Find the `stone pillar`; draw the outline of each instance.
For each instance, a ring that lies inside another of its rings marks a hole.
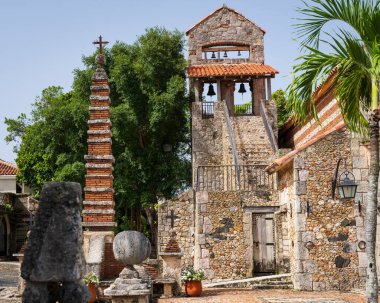
[[[112,138],[110,116],[110,105],[108,77],[104,69],[105,59],[104,55],[100,53],[96,56],[96,61],[98,66],[92,78],[90,102],[90,115],[88,135],[88,155],[84,156],[87,162],[86,167],[86,178],[85,197],[83,215],[83,226],[92,231],[109,231],[115,226],[114,217],[114,200],[113,177],[112,173],[113,169],[114,158],[112,154]]]
[[[266,80],[267,88],[266,96],[267,100],[271,100],[272,98],[271,83],[271,78],[267,78]]]

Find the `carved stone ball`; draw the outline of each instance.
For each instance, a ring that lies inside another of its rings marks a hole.
[[[149,241],[142,233],[135,231],[123,231],[115,236],[113,244],[113,250],[115,259],[121,262],[126,265],[132,265],[139,264],[150,256],[151,249],[151,245]]]

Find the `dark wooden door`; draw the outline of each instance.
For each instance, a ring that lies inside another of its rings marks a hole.
[[[6,256],[7,244],[7,235],[6,224],[5,220],[0,218],[0,255],[4,256],[5,254]]]
[[[274,228],[273,213],[264,214],[257,214],[253,213],[252,223],[253,239],[253,255],[254,273],[275,273],[275,249]]]

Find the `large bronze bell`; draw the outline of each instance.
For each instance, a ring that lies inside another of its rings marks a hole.
[[[241,82],[240,87],[238,91],[238,93],[242,93],[242,94],[246,93],[246,91],[244,83],[242,83]]]
[[[208,92],[207,95],[211,97],[217,94],[215,92],[214,89],[214,88],[212,84],[209,84]]]

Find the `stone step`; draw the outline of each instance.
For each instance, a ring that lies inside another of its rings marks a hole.
[[[281,284],[273,285],[260,284],[256,285],[251,285],[250,289],[293,289],[293,285],[291,284]]]
[[[213,283],[205,283],[203,286],[206,288],[219,287],[224,288],[222,287],[230,288],[228,287],[245,288],[251,288],[253,284],[254,285],[260,285],[260,287],[263,285],[267,285],[268,282],[272,282],[277,281],[283,282],[284,286],[288,287],[289,281],[291,284],[290,278],[290,274],[281,274],[277,275],[272,275],[257,277],[243,279],[235,280],[222,281]],[[293,288],[292,284],[289,288]]]

